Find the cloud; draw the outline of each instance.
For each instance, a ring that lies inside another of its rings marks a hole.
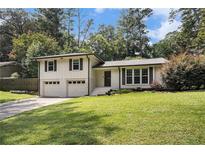
[[[172,32],[178,30],[179,26],[180,28],[181,22],[176,20],[175,20],[171,23],[167,20],[162,22],[161,21],[160,27],[156,29],[152,30],[149,30],[148,36],[154,39],[159,41],[160,40],[165,38],[166,34],[169,34],[167,33]]]
[[[95,11],[96,13],[100,13],[99,14],[104,12],[105,10],[105,8],[96,8]]]
[[[158,16],[162,16],[166,18],[170,17],[169,16],[170,9],[168,8],[154,8],[153,11],[153,15]]]
[[[156,17],[156,20],[160,20],[157,17],[162,17],[161,21],[160,22],[160,27],[159,27],[155,29],[149,29],[148,35],[149,37],[157,42],[165,38],[166,34],[169,34],[167,33],[172,32],[178,30],[181,25],[181,24],[180,20],[178,20],[174,19],[173,22],[170,23],[169,20],[169,13],[171,10],[167,8],[168,9],[153,9],[153,15],[154,19]]]

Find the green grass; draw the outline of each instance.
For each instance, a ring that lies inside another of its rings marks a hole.
[[[110,96],[84,97],[70,100],[61,104],[46,107],[21,114],[17,116],[6,119],[0,122],[0,144],[205,144],[205,92],[179,92],[175,93],[157,92],[139,92],[137,93],[133,93]]]
[[[9,92],[0,91],[0,104],[3,103],[11,101],[15,101],[16,100],[29,98],[33,97],[33,95],[25,94],[16,94]]]

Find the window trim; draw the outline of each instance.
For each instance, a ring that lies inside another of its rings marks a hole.
[[[47,71],[50,72],[54,72],[54,60],[51,60],[47,61]],[[49,70],[49,63],[52,62],[53,64],[53,70]]]
[[[154,73],[154,68],[153,66],[149,66],[149,67],[134,67],[130,68],[125,68],[125,85],[132,86],[134,86],[139,85],[137,86],[142,85],[149,85],[150,84],[149,81],[149,77],[150,71],[149,73],[149,68],[150,67],[153,67],[153,78],[154,80],[154,75],[155,71]],[[142,69],[147,69],[148,71],[148,82],[146,83],[142,83]],[[135,75],[134,77],[134,71],[135,69],[139,69],[140,71],[140,83],[134,83],[134,79]],[[131,69],[132,71],[132,84],[127,83],[127,70],[128,70]]]
[[[126,69],[126,74],[125,72],[126,76],[126,84],[128,85],[132,85],[133,83],[133,69],[131,67],[130,69]],[[131,70],[132,74],[131,79],[132,77],[132,83],[127,83],[127,70]]]
[[[77,59],[72,59],[72,71],[80,71],[80,59],[79,58]],[[78,62],[78,69],[74,69],[74,61],[77,60]]]

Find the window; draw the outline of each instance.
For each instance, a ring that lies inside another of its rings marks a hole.
[[[73,70],[79,70],[80,66],[79,67],[80,63],[79,65],[79,59],[74,59],[73,62]]]
[[[68,84],[72,84],[72,81],[69,81]]]
[[[142,82],[143,84],[147,84],[148,82],[148,69],[142,69]]]
[[[58,81],[55,83],[60,84],[60,82]]]
[[[49,84],[52,84],[52,82],[49,82]]]
[[[132,69],[127,69],[127,84],[132,84]]]
[[[48,84],[48,82],[45,82],[45,84]]]
[[[77,81],[77,84],[80,84],[81,82],[82,81]]]
[[[48,64],[48,71],[54,71],[54,62],[53,61],[49,61]]]
[[[82,81],[82,84],[85,84],[85,81]]]
[[[140,84],[140,69],[134,69],[134,84]]]
[[[73,84],[76,84],[76,81],[73,81]]]

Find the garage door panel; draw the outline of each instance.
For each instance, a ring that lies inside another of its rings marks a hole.
[[[76,80],[74,81],[68,81],[68,97],[71,97],[84,96],[88,94],[87,84],[86,84],[85,80]]]
[[[60,91],[60,83],[55,81],[53,82],[49,81],[51,82],[44,82],[44,96],[47,97],[60,97],[59,93]]]

